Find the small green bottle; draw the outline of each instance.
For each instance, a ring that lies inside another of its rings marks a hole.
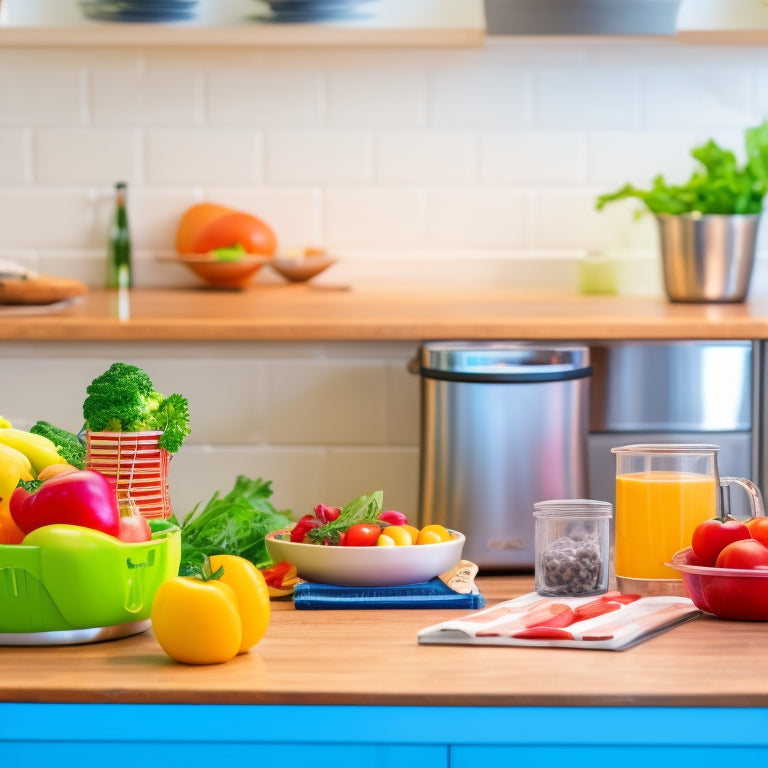
[[[115,213],[110,232],[107,266],[107,288],[111,289],[126,288],[131,288],[133,284],[131,262],[131,243],[126,204],[126,198],[127,186],[125,182],[118,182],[115,186],[116,204]]]

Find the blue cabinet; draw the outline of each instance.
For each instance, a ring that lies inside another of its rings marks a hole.
[[[666,764],[675,768],[722,768],[723,764],[768,766],[768,709],[749,708],[577,707],[462,707],[234,705],[196,704],[88,704],[0,703],[0,764],[30,767],[55,765],[82,768],[129,765],[237,764],[258,766],[337,768],[341,765],[357,765],[369,768],[475,768],[481,766],[534,764],[538,767],[588,766],[595,760],[625,768]]]

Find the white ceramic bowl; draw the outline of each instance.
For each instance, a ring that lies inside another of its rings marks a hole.
[[[273,562],[288,561],[296,566],[299,577],[309,582],[347,586],[393,586],[417,583],[427,581],[451,569],[460,561],[465,540],[463,533],[451,531],[452,537],[449,541],[432,544],[388,547],[377,546],[363,547],[331,546],[291,542],[279,536],[289,536],[287,529],[270,533],[266,538],[266,547]]]

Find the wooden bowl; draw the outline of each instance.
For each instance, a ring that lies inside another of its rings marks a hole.
[[[336,259],[330,257],[319,255],[312,255],[300,259],[284,258],[276,258],[271,261],[272,268],[282,276],[291,282],[305,282],[318,275],[332,265],[336,263]]]
[[[272,259],[266,256],[250,254],[236,260],[217,260],[208,255],[201,255],[179,254],[178,258],[184,265],[212,287],[234,290],[241,290],[247,287],[256,273]]]

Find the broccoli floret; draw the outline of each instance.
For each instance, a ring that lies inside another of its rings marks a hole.
[[[135,366],[119,362],[113,364],[105,373],[93,380],[87,388],[87,396],[83,404],[83,411],[86,427],[93,431],[131,432],[153,430],[160,430],[164,433],[160,439],[160,445],[171,452],[177,451],[190,431],[187,399],[177,394],[167,397],[155,390],[152,382],[146,372]]]
[[[86,447],[76,434],[55,426],[46,421],[38,421],[30,428],[30,432],[47,438],[55,444],[57,452],[67,463],[80,469],[86,469]]]
[[[138,367],[119,362],[113,364],[108,370],[93,380],[86,390],[87,396],[83,404],[83,414],[87,427],[93,431],[136,431],[133,426],[141,420],[145,413],[145,400],[153,391],[152,381],[146,373]]]
[[[161,402],[155,414],[156,429],[162,429],[163,433],[159,440],[159,445],[172,453],[177,451],[186,437],[190,432],[188,404],[188,400],[179,394],[171,394]]]

